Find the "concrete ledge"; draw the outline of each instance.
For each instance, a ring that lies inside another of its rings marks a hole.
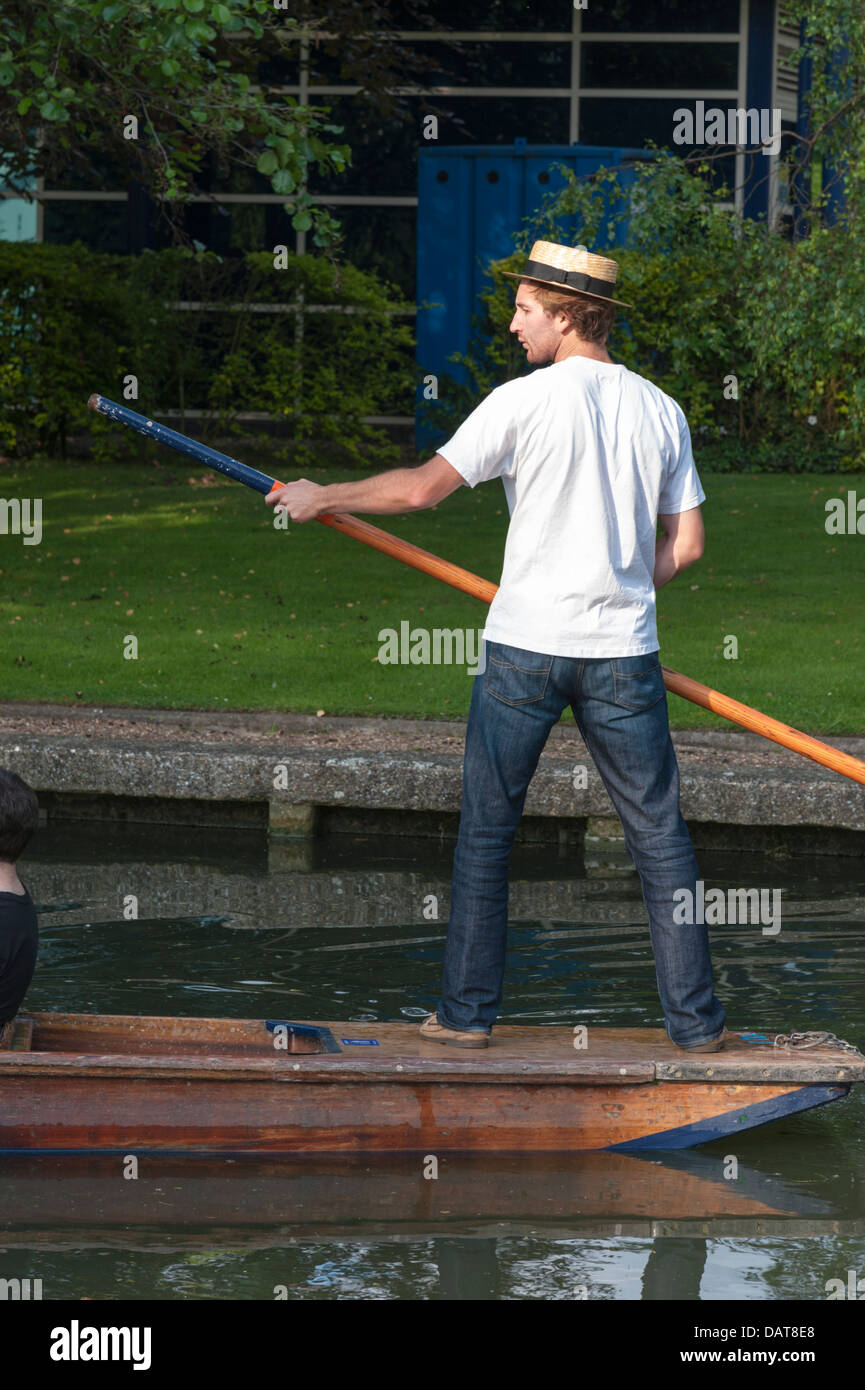
[[[9,705],[0,708],[0,764],[18,772],[41,796],[49,817],[160,819],[189,824],[223,823],[269,829],[274,836],[306,837],[333,823],[334,813],[373,812],[389,817],[397,834],[403,817],[411,820],[416,835],[418,815],[434,824],[458,814],[461,796],[463,724],[404,720],[316,719],[311,716],[171,711],[104,711]],[[682,806],[686,821],[702,828],[754,828],[770,839],[786,828],[800,828],[798,842],[814,850],[865,854],[865,788],[753,735],[727,731],[673,734],[681,773]],[[614,842],[622,832],[597,770],[573,725],[559,725],[553,732],[530,788],[525,810],[526,819],[576,829],[596,840]],[[861,757],[865,739],[836,739],[833,743]],[[579,766],[587,768],[585,780],[574,775]]]

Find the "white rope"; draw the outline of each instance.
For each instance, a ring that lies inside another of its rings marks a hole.
[[[839,1039],[834,1033],[826,1031],[807,1031],[776,1035],[773,1041],[773,1047],[784,1050],[805,1050],[823,1047],[832,1047],[865,1060],[865,1057],[857,1047],[845,1040]]]

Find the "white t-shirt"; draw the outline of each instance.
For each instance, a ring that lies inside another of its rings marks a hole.
[[[676,514],[696,507],[706,499],[693,460],[688,422],[677,403],[649,381],[622,366],[574,355],[493,389],[439,452],[471,486],[501,476],[511,514],[500,587],[491,605],[483,635],[488,640],[543,653],[571,657],[615,657],[658,651],[653,574],[658,512]]]

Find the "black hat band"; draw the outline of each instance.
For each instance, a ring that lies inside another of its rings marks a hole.
[[[555,284],[563,284],[573,289],[591,293],[608,298],[612,296],[613,287],[610,282],[593,277],[583,272],[566,270],[535,261],[529,260],[523,275],[545,280]]]

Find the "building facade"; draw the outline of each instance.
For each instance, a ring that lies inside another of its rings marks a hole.
[[[706,106],[779,110],[785,132],[796,129],[799,98],[796,69],[783,64],[799,40],[776,0],[605,0],[602,4],[564,0],[433,0],[434,28],[422,31],[401,29],[399,5],[393,6],[394,27],[416,61],[401,91],[401,113],[383,116],[370,95],[339,80],[339,40],[324,33],[297,37],[297,61],[269,67],[266,80],[302,100],[328,104],[354,157],[347,174],[311,182],[309,191],[342,221],[346,257],[361,268],[383,273],[412,299],[415,291],[418,150],[429,144],[431,128],[441,145],[546,144],[644,147],[648,141],[673,147],[674,111],[702,101]],[[51,242],[81,241],[97,250],[134,253],[164,238],[146,194],[119,169],[106,169],[98,187],[71,178],[60,185],[35,188],[38,204],[11,198],[0,212],[0,237]],[[239,171],[224,185],[202,189],[187,208],[187,231],[203,245],[224,255],[285,242],[305,250],[305,235],[293,232],[279,196],[255,172]],[[737,207],[746,215],[780,216],[787,201],[777,154],[750,156],[741,151],[730,158],[727,172]]]

